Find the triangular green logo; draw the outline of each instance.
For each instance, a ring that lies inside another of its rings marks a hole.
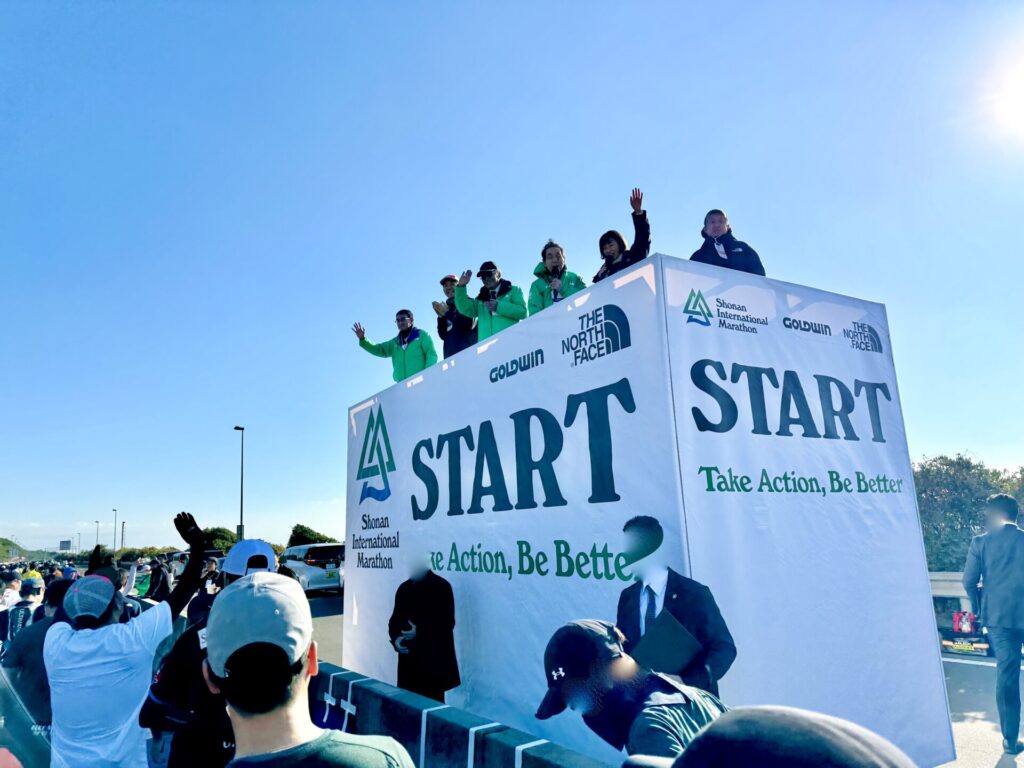
[[[710,326],[710,322],[713,316],[709,306],[700,290],[691,289],[683,311],[688,316],[687,323],[694,322],[706,327]]]
[[[359,500],[360,504],[369,497],[377,501],[385,501],[391,494],[388,473],[395,470],[395,465],[382,409],[380,405],[375,415],[371,407],[360,457],[356,480],[364,480]],[[382,488],[370,487],[370,478],[381,477],[383,484]]]

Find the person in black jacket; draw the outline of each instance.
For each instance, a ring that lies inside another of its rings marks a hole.
[[[147,591],[143,598],[153,600],[159,602],[166,600],[171,591],[170,580],[170,576],[166,566],[161,560],[155,558],[150,562],[151,570],[149,586]]]
[[[723,267],[761,276],[765,276],[765,270],[757,253],[750,245],[735,238],[725,213],[719,209],[713,209],[706,214],[701,234],[704,239],[702,246],[691,255],[690,260],[706,264]]]
[[[1015,498],[1007,494],[995,494],[986,500],[986,532],[972,538],[963,574],[963,585],[969,595],[975,594],[981,582],[980,615],[994,649],[996,661],[996,698],[1005,754],[1014,755],[1024,752],[1024,745],[1019,738],[1021,714],[1020,673],[1021,651],[1024,644],[1024,531],[1017,524],[1019,505]]]
[[[736,658],[737,652],[734,640],[711,592],[707,586],[688,578],[665,566],[656,553],[665,536],[659,521],[650,516],[637,516],[628,521],[623,529],[627,539],[627,551],[632,554],[635,583],[623,590],[619,599],[616,624],[625,636],[625,650],[631,652],[661,611],[668,611],[703,647],[685,670],[654,670],[679,675],[684,683],[718,695],[718,682],[726,673]]]
[[[632,246],[628,248],[622,233],[612,230],[604,233],[599,239],[599,249],[604,261],[600,269],[594,277],[592,282],[596,283],[639,262],[648,256],[651,245],[650,228],[646,212],[643,208],[643,195],[640,189],[634,187],[630,200],[634,229],[634,241]]]
[[[401,584],[396,593],[393,613],[389,622],[389,634],[392,645],[399,655],[398,662],[397,683],[399,687],[444,703],[445,692],[461,684],[454,644],[455,609],[452,588],[448,581],[431,571],[425,558],[417,558],[410,578]]]
[[[477,319],[468,317],[458,312],[455,306],[454,297],[455,287],[459,279],[452,273],[442,278],[440,282],[446,299],[444,303],[436,301],[431,304],[438,316],[437,325],[438,336],[443,340],[443,354],[446,359],[477,343]]]
[[[210,609],[218,593],[210,596],[205,588],[189,604],[188,625],[161,661],[139,716],[139,726],[173,733],[167,767],[172,768],[223,768],[233,759],[235,748],[233,730],[225,709],[224,698],[210,691],[203,678],[202,665],[207,656],[206,629]],[[258,539],[243,539],[231,548],[223,564],[222,579],[224,587],[251,573],[274,571],[275,554],[270,544]],[[197,603],[205,594],[209,596],[210,600]]]

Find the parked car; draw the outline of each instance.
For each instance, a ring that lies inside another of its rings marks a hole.
[[[345,547],[344,543],[324,543],[303,545],[287,548],[280,557],[281,564],[292,570],[305,591],[325,589],[334,589],[341,593],[344,587],[344,569]]]

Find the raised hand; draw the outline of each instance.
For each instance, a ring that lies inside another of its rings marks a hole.
[[[444,317],[447,313],[448,309],[447,304],[437,301],[433,301],[432,306],[436,314],[440,317]]]
[[[352,330],[358,338],[361,341],[365,339],[365,329],[360,323],[356,322],[353,326]]]
[[[638,214],[642,211],[643,197],[642,191],[638,188],[634,188],[630,198],[630,203],[634,213]]]
[[[88,562],[88,571],[91,572],[101,567],[102,562],[101,551],[101,545],[97,544],[90,554]]]
[[[175,516],[174,523],[175,527],[182,539],[192,547],[197,547],[201,549],[205,547],[205,537],[201,528],[200,528],[191,514],[186,512],[182,512]]]
[[[464,287],[467,286],[472,278],[472,270],[466,270],[461,276],[457,284]]]

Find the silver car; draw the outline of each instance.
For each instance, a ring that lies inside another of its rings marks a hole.
[[[327,589],[333,589],[341,593],[344,587],[344,569],[345,545],[341,543],[323,543],[302,545],[288,548],[281,554],[280,563],[294,572],[304,591]]]

